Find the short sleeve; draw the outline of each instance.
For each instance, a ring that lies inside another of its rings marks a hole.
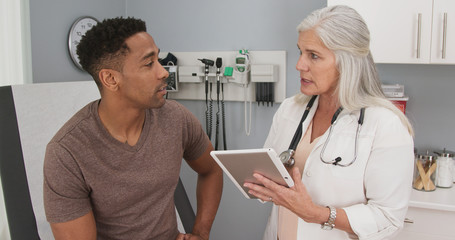
[[[44,200],[44,204],[47,220],[50,222],[64,222],[72,220],[87,214],[91,210],[91,206],[89,197],[90,191],[86,185],[80,169],[70,153],[58,143],[52,142],[48,144],[46,151],[43,170],[44,176],[43,190]]]
[[[184,138],[183,136],[184,141],[183,142],[184,153],[183,158],[188,161],[194,160],[200,157],[205,151],[209,145],[210,141],[207,135],[204,131],[199,121],[189,110],[182,106],[181,104],[176,105],[179,107],[183,116],[183,132]]]

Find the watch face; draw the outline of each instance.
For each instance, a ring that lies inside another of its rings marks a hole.
[[[81,17],[76,20],[73,24],[70,30],[69,35],[68,43],[69,45],[69,52],[72,59],[76,66],[82,69],[82,66],[80,65],[78,56],[76,52],[77,46],[79,43],[83,35],[94,26],[99,22],[94,18],[92,17]]]

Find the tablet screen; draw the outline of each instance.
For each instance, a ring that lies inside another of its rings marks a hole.
[[[256,198],[255,196],[248,194],[248,188],[243,187],[244,182],[260,183],[253,177],[253,173],[258,173],[272,180],[278,184],[289,187],[293,186],[293,182],[291,177],[273,149],[267,148],[265,149],[254,149],[236,150],[212,151],[211,154],[226,174],[247,198]]]

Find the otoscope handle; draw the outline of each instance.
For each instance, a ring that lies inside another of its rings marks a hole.
[[[217,92],[219,95],[220,91],[220,75],[222,64],[222,58],[218,57],[216,60],[216,61],[215,65],[216,63],[217,72],[216,70],[217,82]]]
[[[217,83],[217,93],[219,96],[220,90],[220,80],[218,80]]]

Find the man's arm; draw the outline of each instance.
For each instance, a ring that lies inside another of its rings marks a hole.
[[[203,239],[209,239],[210,231],[218,208],[222,193],[223,181],[223,173],[221,169],[211,157],[209,152],[214,149],[210,143],[205,151],[197,160],[187,161],[190,167],[198,173],[197,192],[197,209],[196,218],[192,234],[200,236]]]
[[[81,239],[88,240],[96,240],[96,225],[93,213],[91,210],[90,212],[83,216],[73,220],[67,222],[59,223],[50,223],[51,227],[55,240],[77,240]]]

